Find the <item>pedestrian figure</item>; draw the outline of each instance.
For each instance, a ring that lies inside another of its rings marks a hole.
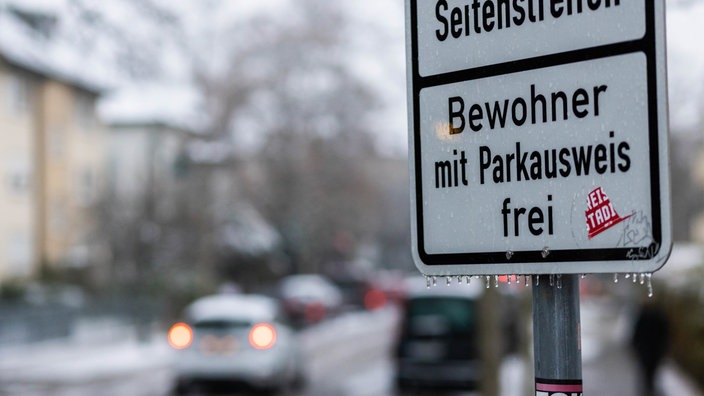
[[[634,328],[632,343],[638,361],[641,374],[643,390],[643,395],[648,396],[655,396],[655,378],[658,367],[667,351],[669,342],[669,328],[667,319],[665,313],[653,303],[646,303],[641,306]]]

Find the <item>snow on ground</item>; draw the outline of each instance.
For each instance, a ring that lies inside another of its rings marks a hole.
[[[140,342],[126,330],[101,334],[100,327],[87,326],[79,338],[19,347],[6,347],[0,350],[0,384],[78,384],[169,370],[173,356],[166,343],[164,335],[157,332],[150,342]],[[627,351],[626,332],[620,323],[626,313],[617,305],[604,300],[586,300],[582,305],[583,325],[582,346],[592,345],[584,351],[585,389],[598,389],[619,387],[628,391],[621,396],[636,396],[628,392],[635,390],[635,370],[632,359]],[[399,313],[392,308],[375,312],[351,312],[305,330],[301,335],[302,347],[319,360],[312,369],[322,372],[353,360],[364,361],[362,344],[369,344],[374,348],[388,348],[392,342]],[[386,396],[392,388],[393,361],[388,358],[366,364],[352,375],[342,374],[340,386],[348,395]],[[502,364],[500,382],[503,396],[520,396],[531,383],[531,363],[518,356],[508,356]],[[685,396],[702,396],[689,379],[683,375],[672,362],[667,362],[659,374],[659,385],[669,393]],[[603,369],[606,367],[616,367],[613,371]]]

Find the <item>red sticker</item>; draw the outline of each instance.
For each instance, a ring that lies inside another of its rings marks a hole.
[[[538,379],[536,378],[535,384],[536,396],[583,396],[583,386],[581,380],[554,380]]]
[[[632,216],[632,214],[625,217],[620,217],[614,208],[610,200],[601,187],[598,187],[588,194],[587,201],[586,221],[588,228],[588,238],[590,239]]]

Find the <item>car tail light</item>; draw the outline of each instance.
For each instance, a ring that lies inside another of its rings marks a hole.
[[[170,345],[174,348],[179,350],[187,348],[190,346],[193,340],[193,332],[190,326],[184,323],[177,323],[171,327],[168,333],[168,341]]]
[[[383,308],[387,302],[387,298],[384,292],[380,290],[376,289],[370,289],[365,293],[364,300],[364,304],[365,308],[371,311],[377,310]]]
[[[326,313],[326,309],[324,305],[318,302],[313,302],[306,304],[304,310],[304,314],[305,318],[308,323],[317,323],[324,319]]]
[[[272,347],[275,343],[277,338],[276,332],[273,326],[267,323],[261,323],[256,325],[250,330],[249,337],[249,341],[252,346],[257,349],[268,349]]]

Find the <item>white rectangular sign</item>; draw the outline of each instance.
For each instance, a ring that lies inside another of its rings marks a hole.
[[[664,38],[664,1],[572,0],[441,0],[435,1],[407,0],[407,23],[411,186],[413,247],[415,263],[424,274],[447,275],[653,272],[665,263],[671,246]]]
[[[426,76],[531,58],[627,41],[642,38],[646,30],[644,1],[624,0],[558,0],[440,0],[436,1],[420,0],[416,2],[419,75]]]

